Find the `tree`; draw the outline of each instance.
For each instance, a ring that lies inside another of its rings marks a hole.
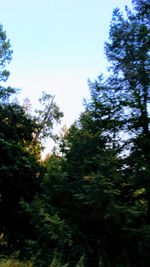
[[[109,42],[106,43],[105,47],[106,51],[106,55],[111,64],[110,73],[113,73],[107,81],[111,91],[114,95],[117,101],[116,106],[121,116],[121,127],[128,136],[127,140],[127,144],[129,147],[129,154],[125,163],[128,167],[127,169],[128,175],[130,171],[130,178],[137,187],[145,187],[148,203],[148,216],[150,219],[149,179],[148,178],[150,174],[148,164],[150,160],[150,130],[149,126],[150,120],[150,91],[149,87],[150,83],[149,74],[149,63],[150,59],[149,54],[150,45],[149,41],[150,29],[150,19],[149,15],[150,9],[150,5],[149,1],[137,1],[133,0],[133,11],[127,8],[126,9],[126,18],[117,8],[114,12],[112,22],[110,28]]]
[[[133,1],[133,10],[126,9],[126,15],[124,16],[119,9],[114,10],[110,31],[109,41],[105,44],[106,55],[110,63],[110,74],[108,78],[104,80],[101,75],[98,80],[90,84],[91,100],[85,104],[85,112],[77,123],[72,126],[66,137],[61,145],[65,153],[66,165],[65,170],[68,171],[70,179],[78,180],[76,191],[72,194],[76,199],[75,207],[77,207],[73,220],[84,236],[89,248],[96,253],[85,253],[87,260],[86,264],[98,266],[100,259],[102,266],[149,266],[149,242],[150,194],[149,187],[150,137],[149,127],[150,115],[150,101],[149,78],[148,67],[149,69],[149,29],[150,25],[149,16],[150,6],[149,1]],[[98,210],[96,216],[90,217],[90,210]],[[97,258],[97,262],[93,263],[89,262],[95,258]],[[86,183],[81,182],[82,178],[88,179]],[[80,211],[83,217],[83,221],[82,220],[77,211]],[[109,192],[110,194],[106,196],[104,192]],[[94,241],[90,243],[89,236]],[[81,226],[84,221],[84,230]],[[116,243],[116,250],[114,244],[114,239]],[[104,230],[99,232],[100,227]],[[112,207],[109,203],[113,203]]]
[[[9,39],[7,39],[6,33],[3,29],[3,27],[0,23],[0,81],[1,83],[5,82],[8,78],[9,74],[9,71],[5,69],[6,65],[11,61],[12,57],[12,52]],[[0,101],[4,101],[8,100],[8,97],[14,93],[15,93],[16,90],[13,88],[8,87],[7,89],[0,85]]]
[[[43,139],[47,137],[49,137],[53,138],[52,130],[54,126],[55,123],[60,123],[60,119],[63,117],[63,113],[59,110],[59,108],[55,102],[54,101],[54,96],[47,94],[44,91],[42,95],[42,96],[39,100],[39,104],[41,105],[41,109],[39,110],[35,110],[36,114],[35,118],[37,122],[37,128],[35,132],[34,133],[33,142],[35,142],[40,139],[39,138]]]
[[[12,50],[10,48],[10,42],[7,38],[6,33],[3,29],[2,25],[0,23],[0,69],[1,67],[0,76],[0,81],[6,81],[9,75],[9,72],[5,69],[5,65],[11,61]]]
[[[32,117],[26,115],[23,107],[16,103],[9,101],[9,97],[6,92],[5,96],[5,100],[7,96],[7,101],[2,100],[0,103],[0,197],[0,209],[1,215],[0,228],[0,232],[2,235],[2,244],[1,251],[4,251],[8,253],[23,246],[25,240],[32,232],[29,221],[22,208],[20,202],[23,201],[31,201],[33,197],[39,190],[40,178],[38,177],[41,171],[41,167],[37,161],[34,153],[31,153],[29,147],[32,143],[32,134],[36,128],[36,124]]]
[[[150,98],[149,83],[149,43],[150,25],[149,16],[150,6],[149,1],[133,1],[133,6],[134,10],[133,12],[126,7],[126,15],[125,19],[119,9],[115,9],[110,27],[109,41],[105,45],[106,55],[111,65],[110,69],[112,74],[108,81],[111,86],[111,91],[115,94],[118,101],[118,106],[128,130],[132,132],[136,135],[143,134],[149,138],[149,102]]]
[[[26,152],[21,145],[14,142],[7,141],[0,138],[0,197],[0,209],[1,215],[0,228],[1,236],[2,236],[0,244],[1,245],[1,253],[11,253],[16,250],[20,250],[20,246],[24,245],[26,239],[33,234],[33,229],[29,223],[29,219],[26,215],[21,206],[21,201],[26,201],[30,202],[35,194],[39,191],[39,175],[41,171],[41,168],[33,156]]]
[[[98,112],[97,112],[95,108],[95,114],[90,110],[86,107],[86,112],[82,113],[78,121],[77,121],[72,125],[63,138],[60,147],[63,151],[64,155],[66,159],[66,169],[72,179],[80,179],[87,176],[87,177],[97,173],[101,172],[101,174],[105,176],[107,172],[107,176],[111,177],[111,171],[115,177],[114,173],[117,165],[116,151],[110,146],[108,146],[106,136],[104,135],[105,129],[100,121],[96,119],[96,111],[100,116],[104,116],[104,112],[103,110],[103,114]],[[109,164],[111,164],[111,168],[109,168]]]
[[[149,180],[150,174],[149,170],[150,154],[150,127],[149,129],[150,115],[149,64],[149,45],[150,23],[149,17],[150,7],[149,1],[133,1],[133,10],[126,9],[126,15],[124,16],[119,9],[115,9],[110,27],[109,41],[105,45],[106,55],[110,63],[109,76],[105,81],[101,76],[98,81],[90,84],[91,94],[91,100],[86,106],[87,110],[93,114],[94,120],[102,126],[104,130],[104,135],[107,140],[107,144],[115,148],[119,158],[120,166],[119,168],[120,180],[117,187],[122,191],[119,198],[122,203],[122,207],[128,207],[132,205],[133,209],[126,218],[125,227],[127,231],[122,237],[125,243],[131,243],[132,250],[126,246],[122,247],[122,251],[128,260],[128,265],[124,261],[122,257],[122,262],[123,266],[149,266],[149,242],[145,243],[144,239],[149,240],[149,234],[150,202]],[[134,241],[136,238],[136,249]],[[136,212],[138,216],[133,216]],[[108,258],[111,256],[108,252]],[[130,224],[126,223],[130,221],[131,220]],[[123,223],[121,229],[123,230]]]
[[[41,168],[35,158],[27,149],[27,145],[31,144],[32,140],[32,134],[37,127],[34,119],[30,116],[26,114],[24,108],[16,102],[11,101],[11,96],[16,93],[16,89],[8,87],[0,86],[0,211],[1,215],[0,226],[0,237],[1,235],[0,244],[1,252],[7,251],[7,253],[14,251],[22,246],[28,235],[32,233],[29,221],[20,204],[21,200],[31,201],[32,197],[39,191],[39,180],[37,177],[40,172]],[[10,62],[12,53],[9,40],[8,41],[6,35],[1,24],[0,26],[0,81],[2,84],[7,80],[9,73],[5,68],[6,64]]]
[[[54,123],[58,122],[63,115],[54,101],[54,97],[43,92],[43,95],[40,101],[42,108],[37,111],[34,117],[25,106],[21,106],[18,101],[12,101],[12,95],[16,93],[17,89],[1,87],[0,88],[0,211],[1,215],[0,228],[0,245],[3,253],[4,252],[10,253],[24,247],[26,240],[34,236],[34,229],[31,224],[29,216],[24,211],[23,206],[27,203],[32,202],[35,195],[40,193],[41,187],[41,182],[44,169],[40,161],[40,155],[42,148],[42,140],[50,135],[52,138],[52,131]],[[12,51],[10,49],[10,44],[1,25],[0,26],[0,81],[5,83],[10,73],[5,69],[6,63],[10,63]],[[25,251],[22,248],[21,253],[25,255]]]

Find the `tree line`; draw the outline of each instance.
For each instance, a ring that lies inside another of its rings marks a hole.
[[[9,74],[5,66],[11,61],[12,53],[10,43],[2,26],[0,26],[0,161],[0,242],[1,258],[14,255],[19,258],[32,260],[33,266],[44,267],[50,266],[87,267],[148,267],[150,262],[150,151],[150,90],[149,86],[150,40],[150,4],[148,0],[132,0],[132,9],[126,7],[124,14],[117,7],[113,13],[110,25],[109,38],[105,45],[105,54],[109,63],[109,74],[106,78],[102,73],[94,82],[89,81],[90,99],[84,101],[84,110],[69,129],[64,129],[60,136],[55,136],[53,130],[55,123],[59,123],[63,115],[55,101],[53,96],[45,93],[41,96],[39,109],[34,114],[30,111],[28,101],[21,105],[14,99],[18,91],[14,88],[4,86]],[[40,156],[43,148],[42,140],[48,137],[54,138],[56,143],[55,150],[42,161]]]

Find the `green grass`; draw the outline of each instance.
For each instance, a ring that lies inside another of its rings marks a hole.
[[[10,259],[4,260],[6,259],[2,259],[1,261],[0,259],[0,267],[33,267],[32,263],[28,261],[29,262],[25,261],[20,261],[16,259]],[[62,265],[59,260],[58,260],[56,256],[55,255],[51,263],[47,265],[49,266],[47,267],[66,267],[70,266],[68,264]],[[84,264],[84,257],[81,257],[81,258],[77,264],[76,267],[82,267],[86,266]]]
[[[13,259],[11,260],[0,260],[0,267],[32,267],[32,264],[29,262],[21,262],[17,260]]]

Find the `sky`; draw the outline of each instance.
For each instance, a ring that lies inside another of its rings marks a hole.
[[[123,9],[125,5],[130,6],[131,0],[0,0],[0,21],[10,40],[13,51],[13,59],[7,69],[10,69],[10,76],[7,84],[21,89],[19,99],[29,98],[33,106],[37,106],[38,100],[43,90],[55,96],[55,100],[60,108],[64,113],[64,117],[62,123],[68,126],[76,120],[83,109],[83,99],[89,96],[87,79],[94,81],[101,73],[105,73],[107,63],[104,52],[104,42],[108,40],[109,27],[113,10],[116,7]]]

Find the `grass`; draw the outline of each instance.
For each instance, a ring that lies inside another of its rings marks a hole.
[[[32,267],[32,264],[29,262],[21,262],[17,260],[13,259],[11,260],[0,260],[0,267]]]
[[[9,260],[2,259],[4,260],[0,260],[0,267],[31,267],[33,266],[31,262],[24,261],[20,261],[16,259],[7,259]],[[48,264],[49,267],[68,267],[68,264],[62,265],[56,257],[55,255],[51,263],[49,264],[51,265]],[[81,257],[81,258],[77,264],[76,267],[82,267],[86,266],[84,264],[84,257]]]

